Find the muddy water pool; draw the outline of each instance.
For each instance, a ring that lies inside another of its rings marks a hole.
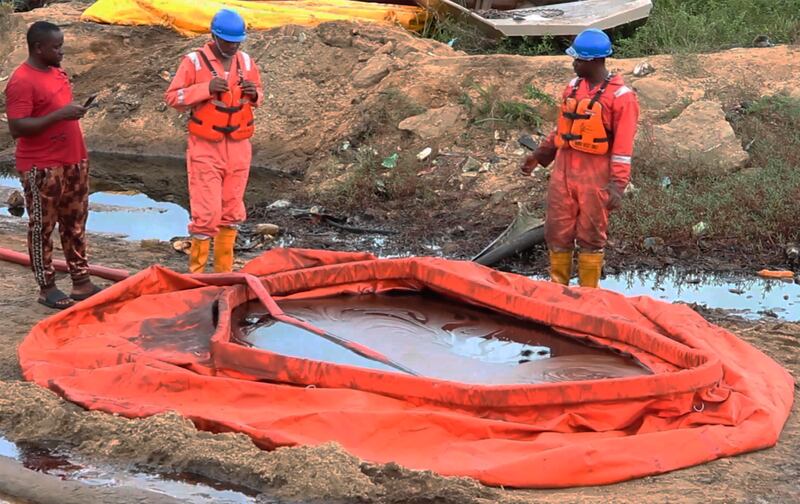
[[[89,195],[90,210],[87,222],[87,229],[91,232],[120,235],[130,240],[152,239],[167,240],[176,236],[186,236],[189,219],[188,211],[175,203],[155,201],[144,194],[133,192],[95,192]],[[21,185],[18,177],[0,177],[0,187],[8,187],[21,190]],[[11,216],[8,208],[1,207],[0,215]],[[24,213],[14,216],[28,219]]]
[[[648,374],[647,370],[632,359],[603,348],[593,347],[557,333],[549,328],[429,294],[395,294],[386,295],[339,296],[321,299],[283,301],[279,304],[287,314],[310,323],[339,338],[358,343],[378,352],[416,375],[468,383],[491,384],[534,383],[608,378]],[[258,303],[251,303],[239,313],[241,328],[240,338],[245,344],[286,355],[393,372],[399,370],[356,354],[342,346],[299,328],[272,320]]]
[[[700,304],[712,308],[724,309],[749,319],[758,319],[763,317],[776,318],[792,321],[800,321],[800,284],[789,281],[762,279],[753,274],[748,277],[701,275],[693,275],[670,270],[660,272],[650,271],[610,276],[601,281],[601,287],[630,296],[646,295],[664,301]]]
[[[167,495],[190,504],[252,504],[256,502],[255,494],[250,492],[224,485],[189,474],[163,474],[157,475],[134,471],[129,471],[91,465],[60,452],[18,445],[0,437],[0,455],[16,460],[25,468],[45,473],[67,480],[73,480],[92,486],[115,487],[133,487]]]

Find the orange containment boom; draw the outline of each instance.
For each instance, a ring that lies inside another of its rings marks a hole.
[[[245,432],[263,449],[336,441],[356,456],[378,463],[393,461],[410,468],[475,478],[486,484],[514,487],[562,487],[610,483],[664,472],[775,445],[793,402],[793,379],[781,366],[731,333],[709,323],[686,306],[668,304],[645,297],[630,298],[605,290],[572,288],[497,271],[472,263],[430,258],[376,259],[368,254],[277,248],[250,262],[240,274],[188,276],[155,265],[112,286],[97,295],[37,324],[19,347],[23,376],[89,409],[137,418],[173,410],[191,419],[200,430]],[[239,344],[232,336],[235,308],[259,299],[275,315],[282,300],[420,290],[549,326],[568,335],[631,355],[651,371],[648,375],[543,384],[476,385],[288,356]]]

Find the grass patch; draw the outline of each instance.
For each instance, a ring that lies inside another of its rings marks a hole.
[[[493,127],[499,124],[508,127],[539,127],[542,122],[542,116],[535,107],[527,103],[515,100],[505,100],[500,97],[497,87],[493,86],[485,87],[471,80],[467,80],[463,85],[476,93],[476,99],[468,93],[462,94],[460,101],[467,111],[473,124]],[[524,91],[526,97],[530,96],[534,99],[542,101],[553,100],[531,84],[527,84]]]
[[[553,106],[557,104],[554,98],[531,83],[529,83],[524,86],[524,96],[526,99],[533,100],[546,105]]]
[[[689,98],[685,97],[673,105],[667,110],[661,113],[655,118],[658,123],[668,123],[680,116],[687,107],[694,102]]]
[[[620,37],[616,41],[619,56],[625,57],[669,53],[706,52],[739,46],[750,46],[757,35],[767,35],[774,43],[795,43],[800,35],[800,0],[656,0],[650,16],[645,24],[628,37]]]
[[[555,37],[551,36],[537,37],[525,37],[503,38],[495,47],[495,52],[503,54],[513,54],[527,56],[532,56],[551,55],[555,54],[562,55],[571,42],[571,39],[567,37]]]
[[[691,227],[702,221],[709,225],[708,238],[732,240],[749,244],[755,249],[773,246],[797,239],[799,232],[796,215],[800,192],[800,101],[786,96],[773,96],[759,99],[737,113],[731,123],[744,145],[750,145],[751,168],[720,177],[719,172],[701,165],[686,168],[684,160],[679,172],[687,174],[677,178],[678,167],[673,163],[653,163],[646,152],[641,153],[634,166],[633,184],[639,189],[634,198],[628,198],[621,210],[612,215],[614,234],[640,246],[643,238],[651,236],[661,237],[676,242],[692,240]],[[672,185],[668,188],[662,187],[663,177],[672,177]]]
[[[423,113],[426,109],[396,88],[389,88],[378,93],[377,99],[362,108],[361,122],[357,131],[354,135],[354,140],[359,144],[367,144],[371,137],[381,132],[388,127],[394,128],[403,120],[409,117]]]
[[[762,168],[747,170],[724,177],[709,175],[673,180],[671,188],[663,189],[659,179],[640,175],[634,178],[634,183],[640,190],[635,197],[627,200],[624,207],[612,217],[614,234],[638,246],[645,237],[653,236],[665,238],[674,243],[692,240],[691,227],[700,222],[705,222],[709,227],[708,238],[733,240],[759,248],[784,243],[796,238],[798,233],[795,215],[800,191],[800,170],[781,161],[775,161]]]
[[[378,188],[375,182],[380,173],[379,166],[380,162],[376,152],[370,147],[361,147],[353,152],[353,162],[349,166],[347,175],[343,182],[324,195],[324,199],[332,202],[338,206],[348,209],[355,207],[359,201],[368,201],[373,199],[378,192]]]
[[[422,183],[417,174],[419,167],[413,154],[399,154],[396,168],[387,169],[381,166],[382,158],[376,150],[369,146],[365,146],[340,155],[339,162],[347,162],[347,172],[341,182],[319,196],[325,204],[350,212],[393,201],[402,201],[408,205],[409,212],[414,208],[425,209],[433,195],[432,189]]]
[[[403,93],[398,89],[392,87],[380,92],[378,100],[373,108],[375,121],[381,124],[394,124],[398,123],[404,119],[425,112],[426,108],[417,103]]]
[[[49,3],[53,3],[53,1],[43,0],[0,0],[0,8],[3,9],[9,8],[12,12],[24,12],[43,7]]]
[[[7,37],[13,25],[12,20],[10,16],[14,11],[14,6],[12,2],[8,0],[0,0],[0,37]]]
[[[735,114],[729,114],[729,119],[734,129],[742,139],[744,145],[750,145],[749,150],[753,166],[765,166],[778,161],[791,166],[796,170],[800,172],[800,123],[800,100],[784,95],[767,96],[748,103]]]
[[[656,54],[680,54],[710,52],[736,47],[750,47],[757,36],[766,34],[773,43],[797,43],[800,39],[800,0],[655,0],[649,18],[638,26],[629,25],[616,28],[610,32],[615,44],[615,55],[619,57],[637,57]],[[562,55],[571,37],[515,37],[497,41],[486,38],[480,31],[459,18],[431,15],[422,36],[452,44],[454,48],[473,54],[498,53],[526,55],[530,56],[556,54]]]
[[[47,6],[49,4],[55,3],[59,0],[13,0],[16,12],[26,12],[35,9]]]
[[[429,38],[449,45],[455,49],[474,54],[479,53],[493,52],[492,48],[498,43],[488,38],[478,29],[473,25],[461,19],[461,16],[441,15],[433,11],[429,11],[426,21],[419,35],[424,38]]]
[[[15,168],[13,163],[0,163],[0,177],[13,177],[15,178],[19,175]]]

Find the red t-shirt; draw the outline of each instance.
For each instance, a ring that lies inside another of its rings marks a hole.
[[[52,67],[47,70],[39,70],[26,63],[19,66],[12,75],[5,91],[6,97],[6,112],[9,120],[45,116],[74,101],[68,75],[60,68]],[[34,167],[43,168],[78,163],[87,158],[87,153],[79,121],[58,121],[38,135],[18,138],[16,145],[16,167],[19,172],[25,172]]]

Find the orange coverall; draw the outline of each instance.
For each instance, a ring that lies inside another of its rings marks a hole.
[[[555,159],[555,165],[551,173],[548,190],[545,229],[545,239],[550,251],[572,251],[576,244],[580,249],[588,251],[601,251],[606,244],[609,213],[608,206],[609,194],[606,186],[612,181],[622,194],[630,181],[632,151],[637,129],[639,106],[635,93],[625,85],[621,77],[614,75],[600,99],[603,110],[602,117],[605,128],[609,133],[611,143],[608,153],[604,155],[591,154],[577,151],[567,146],[557,150],[554,141],[557,132],[551,133],[539,148],[540,156],[538,160],[545,167]],[[600,85],[591,89],[586,81],[582,80],[576,94],[577,101],[593,97]],[[570,96],[575,80],[564,91],[563,100]]]
[[[243,199],[248,179],[253,149],[249,140],[235,141],[227,137],[219,142],[212,142],[189,134],[187,152],[187,165],[191,220],[188,231],[193,237],[210,238],[216,235],[220,226],[235,227],[246,219],[246,213]],[[192,52],[183,59],[166,93],[165,101],[168,105],[182,112],[197,106],[210,99],[209,84],[213,76],[196,52]],[[258,97],[253,106],[259,106],[263,100],[261,77],[255,62],[245,53],[240,51],[232,61],[228,73],[212,51],[209,43],[201,49],[206,55],[219,76],[225,76],[231,87],[239,82],[239,60],[243,63],[241,71],[243,78],[254,83],[258,90]]]

